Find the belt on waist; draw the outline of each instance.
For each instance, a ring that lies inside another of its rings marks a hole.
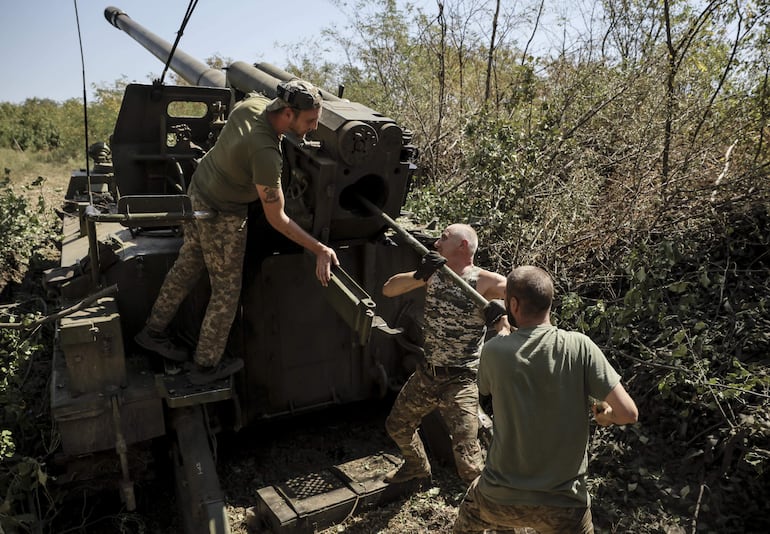
[[[471,372],[471,369],[466,367],[457,367],[435,366],[430,364],[426,362],[424,365],[425,370],[427,374],[435,377],[442,376],[456,376],[464,374]]]

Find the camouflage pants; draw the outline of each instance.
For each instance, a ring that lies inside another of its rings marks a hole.
[[[195,353],[195,360],[199,365],[211,366],[219,362],[224,352],[230,329],[236,313],[241,288],[242,272],[247,233],[244,216],[222,213],[212,219],[184,222],[184,240],[177,259],[165,278],[146,325],[152,330],[163,331],[168,327],[182,302],[196,284],[204,272],[208,272],[211,288],[211,296],[205,312]],[[211,210],[195,196],[191,195],[193,210]]]
[[[482,533],[486,530],[493,530],[498,533],[509,532],[523,534],[534,531],[540,534],[594,534],[590,508],[572,508],[548,506],[506,505],[495,503],[485,498],[478,488],[478,478],[471,483],[460,506],[453,530],[453,534],[469,534]]]
[[[428,464],[428,460],[422,441],[417,431],[423,418],[435,409],[438,409],[449,430],[455,462],[460,478],[466,482],[470,482],[480,474],[483,462],[478,436],[478,390],[475,376],[470,372],[459,376],[448,378],[430,376],[419,366],[408,380],[398,395],[386,422],[386,431],[399,447],[405,460]]]

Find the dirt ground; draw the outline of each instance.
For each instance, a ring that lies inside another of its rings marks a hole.
[[[398,459],[398,451],[385,432],[384,423],[392,398],[379,402],[341,407],[319,414],[314,414],[236,435],[229,446],[225,446],[227,461],[221,464],[220,479],[228,497],[231,527],[235,533],[254,534],[271,532],[264,526],[255,525],[249,509],[255,504],[255,496],[258,489],[364,457],[383,453]],[[449,532],[465,489],[451,464],[431,453],[434,473],[432,483],[402,487],[388,497],[388,501],[377,506],[363,508],[341,522],[330,526],[322,522],[316,532],[327,534],[338,532],[365,533]]]
[[[0,160],[6,169],[6,174],[9,179],[10,185],[14,187],[17,193],[21,193],[34,203],[36,202],[38,197],[42,197],[48,209],[46,215],[52,217],[56,217],[56,209],[61,207],[71,174],[76,169],[77,164],[60,164],[37,161],[35,156],[21,153],[12,153],[4,148],[0,153]]]

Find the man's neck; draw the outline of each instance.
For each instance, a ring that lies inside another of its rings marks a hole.
[[[282,128],[283,122],[279,114],[272,112],[267,112],[266,117],[268,122],[276,133],[279,140],[284,136],[285,132],[285,128]]]
[[[535,328],[541,326],[551,326],[550,317],[544,318],[536,318],[527,320],[516,318],[517,328]]]
[[[448,259],[447,266],[458,275],[462,276],[465,272],[473,267],[473,259],[459,258],[457,259]]]

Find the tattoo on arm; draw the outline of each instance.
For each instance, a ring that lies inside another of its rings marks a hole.
[[[264,199],[264,203],[274,203],[279,201],[279,193],[278,188],[268,187],[263,187]]]

